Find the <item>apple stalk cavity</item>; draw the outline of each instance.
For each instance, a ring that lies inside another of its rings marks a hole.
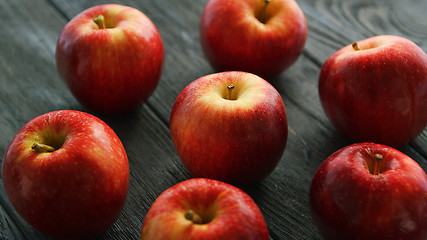
[[[267,13],[267,7],[271,0],[265,0],[264,3],[264,5],[260,12],[261,13],[258,13],[256,17],[261,23],[266,24],[270,17]]]

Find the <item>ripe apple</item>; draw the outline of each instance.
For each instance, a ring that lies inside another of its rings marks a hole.
[[[294,63],[302,52],[306,41],[307,33],[307,25],[305,17],[297,3],[293,0],[210,0],[206,5],[202,14],[200,26],[200,38],[202,49],[213,68],[219,71],[227,71],[234,70],[250,72],[269,80],[282,72]]]
[[[253,184],[260,181],[269,175],[275,168],[282,156],[286,145],[288,132],[285,106],[280,95],[272,85],[263,79],[251,73],[232,71],[206,75],[189,84],[178,96],[173,106],[170,118],[170,131],[173,142],[179,156],[185,166],[193,176],[211,178],[240,186]]]
[[[106,4],[92,7],[75,16],[63,29],[58,39],[56,51],[56,62],[59,74],[67,84],[74,96],[86,107],[98,113],[105,114],[119,114],[133,111],[149,98],[155,89],[161,76],[164,58],[164,49],[162,40],[157,28],[146,15],[134,8],[115,4]]]
[[[343,148],[334,153],[323,162],[313,177],[309,194],[311,211],[314,220],[325,239],[362,239],[366,240],[375,239],[400,239],[423,240],[427,239],[427,175],[419,165],[412,159],[398,150],[387,146],[374,143],[358,143]]]
[[[47,113],[37,117],[30,121],[21,128],[8,147],[5,154],[2,165],[2,179],[5,191],[13,207],[28,223],[41,232],[59,238],[84,239],[103,233],[114,223],[119,216],[125,202],[129,183],[129,169],[127,155],[120,140],[112,129],[105,123],[99,119],[89,114],[77,111],[67,110],[61,110]]]
[[[319,94],[321,102],[326,114],[338,130],[344,135],[356,142],[375,142],[397,148],[402,146],[418,136],[425,128],[427,124],[427,54],[410,40],[397,36],[382,35],[366,39],[347,46],[336,52],[328,58],[322,66],[319,78]]]
[[[167,239],[182,240],[196,240],[200,239],[209,240],[223,239],[232,240],[268,240],[269,236],[268,229],[263,216],[256,203],[252,200],[250,196],[238,188],[223,182],[215,180],[199,178],[195,178],[181,182],[163,192],[155,201],[149,210],[144,221],[141,232],[141,240]]]

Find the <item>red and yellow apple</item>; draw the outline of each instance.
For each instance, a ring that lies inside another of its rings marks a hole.
[[[268,240],[269,236],[268,229],[263,216],[258,207],[251,197],[237,187],[215,180],[199,178],[200,179],[192,179],[181,182],[163,192],[153,203],[146,216],[143,223],[140,239],[143,240],[168,239],[181,240],[216,240],[220,239],[235,240]]]
[[[151,96],[157,85],[161,76],[164,58],[164,49],[162,40],[157,28],[146,15],[134,8],[115,4],[106,4],[92,7],[75,16],[63,29],[58,39],[56,51],[56,64],[60,75],[76,98],[85,106],[91,110],[103,114],[118,114],[130,112],[136,109]]]
[[[282,156],[286,146],[288,130],[287,125],[287,117],[284,103],[280,95],[274,87],[265,80],[251,73],[232,71],[206,75],[190,83],[178,96],[173,106],[170,118],[170,133],[177,152],[185,167],[196,177],[211,178],[240,186],[253,184],[260,181],[269,175],[275,168]]]
[[[19,215],[40,232],[59,238],[76,239],[84,239],[93,237],[106,231],[118,218],[125,202],[129,183],[129,169],[127,155],[120,140],[112,129],[100,119],[86,113],[69,110],[61,110],[47,113],[37,117],[25,124],[13,139],[6,151],[2,165],[2,180],[5,191],[12,205]]]
[[[213,68],[218,71],[228,71],[233,70],[250,72],[269,80],[278,75],[293,64],[302,52],[306,41],[307,33],[307,26],[305,16],[297,3],[293,0],[211,0],[206,4],[201,18],[200,29],[200,37],[202,49]]]
[[[425,52],[410,40],[397,36],[382,35],[366,39],[347,46],[336,52],[328,58],[322,66],[319,78],[319,94],[321,102],[326,114],[337,129],[344,135],[356,142],[375,142],[399,148],[418,136],[425,128],[427,124],[427,56]]]
[[[366,240],[389,239],[400,239],[423,240],[427,239],[427,176],[419,164],[409,157],[396,149],[383,145],[372,143],[358,143],[343,148],[329,156],[320,166],[313,177],[310,190],[310,203],[312,216],[320,231],[325,239],[362,239]]]

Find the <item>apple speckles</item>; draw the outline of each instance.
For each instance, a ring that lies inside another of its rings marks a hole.
[[[141,231],[141,239],[151,239],[160,237],[166,239],[196,239],[203,238],[207,234],[213,237],[211,239],[257,239],[268,240],[268,230],[261,212],[251,198],[245,193],[239,189],[231,185],[211,179],[195,178],[178,183],[162,193],[154,202],[145,217]]]
[[[200,25],[200,39],[203,51],[210,63],[218,72],[238,70],[253,73],[266,79],[271,80],[293,64],[302,52],[306,41],[307,31],[307,23],[303,12],[295,0],[272,1],[267,4],[264,0],[254,1],[240,1],[214,0],[207,3],[202,14]]]
[[[310,190],[310,208],[314,219],[320,231],[325,238],[335,236],[341,238],[354,237],[358,239],[377,238],[383,237],[386,231],[389,238],[411,239],[415,236],[425,236],[425,232],[419,231],[427,225],[427,199],[425,194],[427,187],[427,177],[416,162],[397,150],[386,146],[373,143],[358,143],[343,148],[334,153],[324,161],[314,175]],[[385,162],[385,168],[392,162],[399,162],[399,164],[393,163],[393,169],[385,171],[377,175],[373,175],[366,170],[367,166],[363,159],[367,157],[375,161],[375,156],[378,152],[384,157],[380,160]],[[351,167],[358,164],[362,167]]]
[[[333,54],[323,63],[319,80],[319,95],[326,114],[337,129],[344,135],[355,142],[375,142],[394,147],[401,147],[420,134],[427,124],[427,103],[424,97],[427,89],[414,87],[418,85],[427,85],[427,55],[417,46],[412,42],[399,36],[377,36],[357,42],[362,50],[355,51],[350,44]],[[420,69],[419,73],[414,69]]]
[[[192,82],[179,94],[172,109],[170,120],[170,132],[175,147],[186,168],[195,176],[212,178],[230,183],[251,184],[265,177],[270,173],[282,156],[287,140],[287,121],[286,110],[281,96],[271,84],[254,74],[242,72],[222,72],[220,73],[207,75]],[[235,100],[226,100],[228,94]],[[228,88],[232,83],[234,87],[232,89]],[[239,143],[233,141],[239,139]]]
[[[99,119],[91,115],[81,112],[69,110],[53,111],[37,117],[21,128],[17,135],[22,137],[13,139],[3,161],[2,174],[3,186],[13,206],[24,219],[35,228],[46,234],[60,238],[73,236],[79,238],[93,236],[103,232],[116,220],[124,204],[128,187],[129,177],[127,157],[123,146],[114,131]],[[29,143],[37,138],[54,146],[57,142],[66,141],[62,146],[56,145],[59,149],[52,152],[38,153],[31,149]],[[103,151],[97,143],[103,143],[109,150],[112,146],[116,151]],[[19,155],[21,159],[19,163],[15,160]],[[78,214],[83,211],[88,216]],[[72,221],[77,224],[71,226]],[[93,130],[99,128],[99,131]],[[27,209],[31,209],[30,213]],[[113,160],[109,159],[120,158]]]
[[[401,220],[400,229],[401,227],[402,231],[407,232],[412,232],[417,229],[415,228],[417,227],[415,222],[410,219],[406,218],[402,221]]]
[[[95,112],[107,115],[114,115],[132,112],[149,98],[159,82],[163,67],[164,55],[164,49],[162,39],[156,27],[145,14],[134,8],[115,4],[93,6],[74,17],[63,29],[59,37],[55,53],[56,63],[60,76],[67,84],[70,90],[79,102]],[[105,28],[101,29],[91,18],[104,14]],[[118,10],[106,11],[110,8],[115,8]]]

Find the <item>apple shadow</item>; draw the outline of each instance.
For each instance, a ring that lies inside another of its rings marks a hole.
[[[82,105],[82,104],[77,103],[73,104],[59,107],[61,108],[54,110],[71,110],[84,112],[88,114],[92,115],[100,119],[106,123],[110,128],[112,128],[122,141],[132,134],[135,134],[134,126],[141,123],[141,115],[145,114],[144,111],[145,111],[143,106],[145,103],[135,110],[127,113],[115,115],[106,115],[98,113]]]

